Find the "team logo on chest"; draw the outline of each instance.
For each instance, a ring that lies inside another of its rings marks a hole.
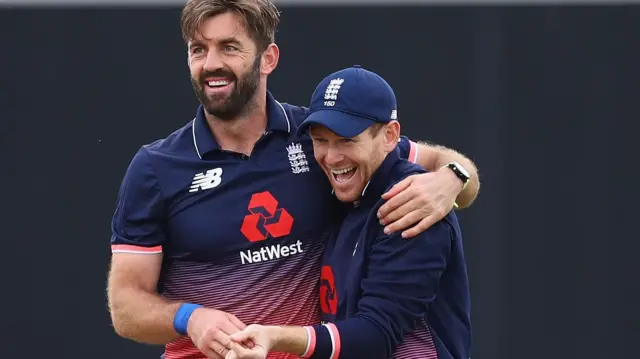
[[[248,207],[250,214],[245,216],[240,230],[245,237],[252,243],[264,241],[269,237],[276,238],[286,236],[290,234],[293,226],[294,220],[292,216],[286,209],[281,207],[275,197],[268,191],[253,194]],[[241,263],[246,264],[257,263],[285,258],[304,252],[301,241],[297,240],[295,243],[287,244],[272,244],[258,248],[242,251],[240,254]]]
[[[297,143],[293,143],[287,147],[288,156],[290,163],[292,172],[295,174],[300,174],[305,172],[309,172],[309,166],[307,161],[306,156],[302,148],[301,144]]]

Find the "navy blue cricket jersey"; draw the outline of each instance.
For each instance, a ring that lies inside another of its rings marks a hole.
[[[327,178],[314,159],[312,143],[308,136],[297,137],[297,128],[307,115],[308,109],[277,102],[269,93],[267,99],[268,124],[265,134],[256,144],[250,156],[222,150],[209,129],[202,106],[198,110],[195,119],[163,139],[141,147],[131,162],[122,182],[112,223],[112,252],[163,253],[163,265],[158,287],[159,293],[168,299],[196,303],[231,313],[244,322],[278,325],[305,325],[320,322],[318,292],[321,262],[329,231],[339,215],[339,204],[333,195]],[[187,336],[166,345],[165,359],[186,358],[205,358],[193,345]],[[404,139],[400,144],[404,157],[416,158],[417,154],[414,143]],[[269,358],[296,358],[283,354],[272,354]]]
[[[451,213],[414,239],[403,239],[400,234],[385,235],[375,214],[384,201],[379,196],[393,185],[410,175],[425,172],[420,167],[400,158],[399,149],[388,155],[365,189],[358,206],[351,205],[339,231],[329,242],[324,254],[320,293],[323,325],[315,325],[311,334],[315,336],[312,359],[338,358],[355,359],[437,359],[468,359],[470,355],[471,335],[469,287],[461,232],[455,213]]]

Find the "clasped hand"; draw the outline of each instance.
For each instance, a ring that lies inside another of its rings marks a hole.
[[[226,355],[225,359],[265,359],[273,346],[273,339],[269,334],[266,327],[260,325],[252,324],[247,327],[243,330],[230,336],[231,339],[229,348],[231,349]]]
[[[235,333],[238,333],[247,328],[245,324],[232,314],[217,310],[208,308],[198,308],[191,315],[187,328],[187,333],[198,350],[210,359],[223,359],[228,355],[231,341],[230,336]]]

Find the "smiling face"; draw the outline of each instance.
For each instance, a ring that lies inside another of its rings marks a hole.
[[[263,52],[259,52],[256,43],[249,35],[244,22],[240,16],[232,11],[210,17],[203,21],[200,27],[188,44],[189,50],[189,65],[191,76],[191,80],[196,96],[207,112],[222,120],[232,120],[244,112],[250,109],[262,80],[271,72],[277,63],[278,51],[274,43],[269,45]]]
[[[312,125],[310,129],[310,135],[313,141],[314,153],[315,158],[327,176],[335,192],[336,197],[343,202],[355,202],[359,200],[367,184],[388,153],[394,149],[398,141],[400,127],[398,122],[393,121],[387,124],[375,124],[355,137],[345,138],[337,135],[326,127],[319,125]]]

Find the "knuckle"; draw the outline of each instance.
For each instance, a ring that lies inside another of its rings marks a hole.
[[[427,218],[425,218],[417,224],[415,228],[413,229],[415,233],[415,235],[417,235],[423,232],[427,229],[432,225],[432,221],[431,221]]]
[[[397,221],[398,227],[405,228],[410,224],[410,223],[409,219],[405,216]]]
[[[207,348],[207,342],[204,337],[202,337],[196,342],[198,343],[195,343],[198,349],[202,350]]]
[[[430,194],[423,192],[419,194],[417,198],[424,204],[430,204],[432,201]]]
[[[204,333],[204,337],[208,338],[212,338],[215,337],[215,336],[218,331],[219,330],[215,327],[210,327],[206,329]]]
[[[418,222],[423,218],[423,216],[421,212],[422,211],[416,210],[407,216],[411,224]]]

